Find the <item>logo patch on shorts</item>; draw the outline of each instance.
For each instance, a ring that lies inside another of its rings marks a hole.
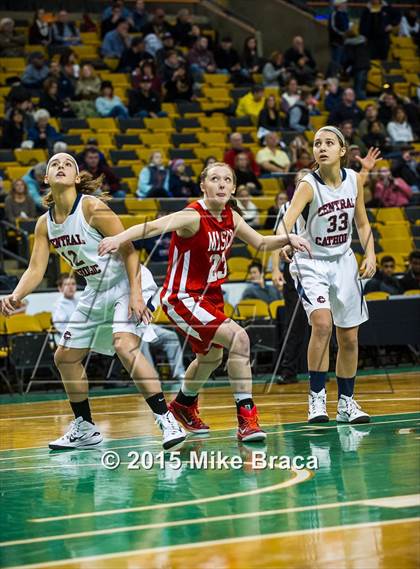
[[[66,341],[67,340],[71,339],[71,332],[67,331],[65,331],[63,335],[63,337]]]
[[[325,303],[326,301],[326,300],[323,296],[319,296],[317,299],[317,302],[320,303]]]

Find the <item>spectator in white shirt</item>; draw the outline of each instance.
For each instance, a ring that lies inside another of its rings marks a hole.
[[[402,143],[412,142],[414,139],[412,129],[410,125],[407,120],[407,116],[403,107],[398,105],[393,112],[393,120],[389,122],[387,126],[387,130],[392,142],[397,144]]]

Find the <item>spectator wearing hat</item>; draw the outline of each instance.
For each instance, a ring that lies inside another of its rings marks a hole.
[[[139,198],[152,197],[169,197],[169,170],[164,165],[162,152],[152,152],[150,159],[149,164],[140,171],[138,183],[138,188],[136,194]]]
[[[197,82],[202,82],[204,73],[214,73],[216,70],[216,65],[213,54],[208,48],[208,39],[202,35],[196,41],[193,48],[188,52],[188,60],[193,78]]]
[[[254,124],[257,124],[260,113],[264,107],[265,102],[264,93],[264,88],[260,85],[254,85],[249,93],[246,94],[238,100],[238,104],[235,113],[239,117],[246,116],[250,117]]]
[[[183,53],[180,49],[176,48],[174,38],[171,32],[165,32],[161,38],[162,44],[162,48],[157,51],[155,55],[156,64],[158,68],[162,67],[166,58],[168,57],[169,53],[176,52],[177,56],[180,63],[184,61],[184,57]]]
[[[126,49],[130,46],[129,25],[128,21],[121,18],[117,22],[116,27],[114,30],[107,32],[103,40],[101,48],[101,52],[104,57],[115,58],[121,58],[125,49]]]
[[[74,22],[70,21],[68,13],[66,10],[59,10],[56,21],[52,26],[52,39],[51,44],[59,46],[67,46],[80,45],[81,43],[80,34]]]
[[[344,45],[345,48],[344,59],[346,69],[346,73],[352,76],[355,94],[357,100],[366,100],[366,89],[368,73],[371,65],[370,58],[370,54],[365,36],[356,33],[352,28],[349,32]]]
[[[199,196],[200,192],[198,186],[195,182],[192,177],[187,174],[185,161],[181,159],[175,159],[170,163],[169,186],[169,192],[171,196],[181,198]]]
[[[31,53],[28,60],[28,64],[25,69],[21,80],[23,85],[27,88],[33,90],[37,90],[42,88],[43,83],[49,74],[49,68],[43,53],[38,51],[36,51]]]
[[[191,14],[189,10],[185,8],[178,11],[175,25],[174,26],[172,32],[174,36],[176,43],[184,47],[188,47],[190,45],[192,25],[192,19]]]
[[[166,113],[161,110],[161,101],[159,95],[152,88],[152,78],[145,75],[140,77],[138,89],[134,89],[129,92],[129,111],[131,116],[144,118],[149,117],[153,118],[166,116]]]
[[[144,0],[136,0],[133,10],[131,14],[131,18],[133,25],[134,30],[137,32],[142,32],[149,21],[149,14],[146,9]]]
[[[49,124],[50,114],[46,109],[40,109],[34,113],[35,124],[28,132],[28,140],[33,142],[33,148],[40,148],[51,149],[53,145],[60,137],[59,133]]]
[[[330,62],[327,77],[336,76],[341,70],[343,61],[344,49],[344,41],[348,32],[352,26],[347,11],[347,0],[333,0],[333,8],[329,16],[328,24],[330,55]]]
[[[142,31],[145,38],[148,34],[153,34],[160,38],[161,38],[165,32],[171,32],[172,30],[171,26],[165,19],[166,15],[164,9],[160,8],[156,8],[150,22],[144,26]]]
[[[118,72],[131,73],[140,65],[142,61],[153,59],[152,55],[146,51],[144,39],[140,36],[138,36],[133,38],[130,46],[125,49],[120,58],[116,71]]]
[[[14,30],[15,24],[13,19],[7,17],[0,20],[0,57],[20,57],[24,56],[25,37]]]
[[[180,65],[172,74],[170,79],[165,84],[165,89],[166,93],[165,97],[165,101],[170,102],[175,102],[181,100],[191,101],[194,97],[192,80],[185,65]]]
[[[111,117],[126,118],[129,116],[128,111],[118,96],[114,95],[114,91],[111,81],[103,81],[101,85],[101,96],[98,97],[95,102],[96,110],[101,117]]]
[[[233,46],[232,38],[229,36],[224,36],[215,50],[214,56],[218,74],[219,73],[230,74],[234,83],[238,83],[242,82],[241,78],[245,78],[249,76],[248,70],[242,69],[238,52]]]

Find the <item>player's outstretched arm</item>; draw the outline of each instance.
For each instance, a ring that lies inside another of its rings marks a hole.
[[[295,249],[299,251],[306,251],[310,254],[310,245],[305,239],[293,234],[277,236],[263,236],[256,231],[246,223],[242,217],[236,212],[234,212],[235,228],[235,233],[238,238],[250,245],[259,251],[273,251],[287,245],[291,245]]]
[[[25,297],[38,287],[42,280],[47,269],[49,256],[49,245],[45,214],[38,220],[35,229],[35,237],[33,249],[28,267],[22,276],[18,284],[12,294],[1,299],[1,304],[0,309],[2,314],[6,316],[10,316],[16,308],[17,303],[24,299]]]
[[[362,273],[361,278],[370,278],[376,273],[376,260],[373,235],[371,227],[368,219],[364,202],[363,181],[359,175],[357,176],[358,193],[355,208],[355,221],[360,241],[365,252],[365,257],[360,268]]]
[[[185,209],[146,223],[136,225],[112,237],[108,237],[101,241],[98,248],[98,252],[100,256],[118,251],[121,245],[124,243],[140,239],[144,239],[161,235],[169,232],[192,229],[192,234],[198,230],[200,216],[196,211]]]
[[[151,322],[152,318],[152,313],[144,302],[142,293],[141,274],[139,267],[138,255],[131,243],[127,242],[120,247],[120,254],[123,259],[130,286],[130,296],[129,307],[127,315],[129,319],[134,314],[137,320],[147,324]],[[108,206],[94,197],[84,200],[83,207],[83,212],[89,224],[101,234],[110,238],[121,233],[124,229],[120,219]]]

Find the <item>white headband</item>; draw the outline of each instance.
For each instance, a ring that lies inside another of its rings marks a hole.
[[[46,174],[47,174],[50,166],[50,164],[55,158],[58,154],[63,154],[74,163],[76,171],[78,176],[80,175],[79,167],[74,157],[67,153],[57,153],[51,157],[47,164],[46,170]]]
[[[325,130],[328,131],[333,132],[339,138],[343,145],[344,147],[346,144],[345,139],[342,133],[339,129],[334,126],[327,125],[319,129],[318,132],[325,131]]]

